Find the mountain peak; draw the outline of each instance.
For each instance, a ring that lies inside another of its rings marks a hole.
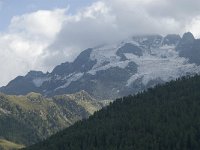
[[[44,76],[43,75],[45,74],[41,71],[36,71],[32,70],[28,72],[27,75],[27,76],[32,77]]]
[[[189,44],[189,43],[193,43],[195,39],[192,33],[191,32],[188,32],[184,33],[182,38],[182,42]]]

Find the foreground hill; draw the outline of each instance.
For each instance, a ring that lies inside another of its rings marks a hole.
[[[13,96],[2,94],[0,94],[0,138],[17,143],[25,145],[29,145],[39,141],[55,133],[60,130],[73,124],[77,121],[82,119],[87,118],[96,111],[100,109],[107,104],[107,101],[98,101],[90,96],[89,94],[83,91],[77,93],[68,95],[63,95],[55,96],[51,98],[46,98],[40,94],[34,93],[30,93],[25,96]]]
[[[25,146],[18,144],[5,140],[1,140],[0,138],[0,150],[14,150],[23,148]]]
[[[200,76],[196,76],[191,78],[184,78],[173,81],[162,86],[157,86],[153,89],[149,89],[148,91],[132,96],[125,97],[121,99],[117,99],[114,103],[96,113],[87,120],[81,121],[66,129],[52,136],[46,140],[40,143],[25,149],[28,150],[101,150],[174,150],[196,150],[200,149]]]
[[[89,94],[98,99],[113,99],[138,92],[153,86],[159,83],[162,83],[182,76],[194,74],[200,72],[200,40],[194,38],[194,36],[190,33],[185,33],[182,38],[178,35],[168,35],[164,37],[159,35],[137,36],[133,37],[122,42],[110,44],[88,49],[84,51],[72,62],[65,62],[55,67],[51,73],[44,73],[37,71],[31,71],[25,76],[19,76],[10,82],[7,86],[0,88],[0,91],[7,94],[21,95],[25,95],[30,92],[34,92],[49,96],[68,93],[74,93],[83,90],[87,91]]]

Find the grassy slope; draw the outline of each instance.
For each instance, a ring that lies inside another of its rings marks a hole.
[[[0,150],[15,150],[23,148],[25,146],[18,144],[14,143],[6,140],[0,139]]]
[[[62,129],[71,125],[77,121],[83,118],[87,118],[89,116],[95,111],[100,109],[102,105],[98,102],[95,102],[93,98],[88,95],[87,93],[83,91],[75,94],[65,95],[56,96],[52,98],[46,98],[39,94],[35,93],[31,93],[25,96],[11,96],[3,94],[0,94],[0,136],[11,141],[25,145],[29,145],[39,141],[53,134]]]

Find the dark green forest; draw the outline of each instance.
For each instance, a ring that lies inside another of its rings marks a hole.
[[[160,85],[133,96],[128,96],[117,100],[109,106],[97,112],[87,120],[79,121],[72,126],[54,135],[42,142],[25,149],[28,150],[199,150],[200,148],[200,76],[196,75],[193,77],[185,77],[169,82],[164,85]]]

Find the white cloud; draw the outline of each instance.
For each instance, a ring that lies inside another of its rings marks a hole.
[[[178,0],[176,4],[171,0],[107,0],[103,0],[94,3],[90,6],[81,10],[72,16],[68,14],[62,29],[55,40],[55,42],[46,49],[43,54],[43,62],[44,66],[48,68],[52,68],[56,64],[58,64],[67,60],[71,61],[83,50],[87,48],[124,39],[133,35],[144,34],[162,34],[164,35],[170,33],[183,33],[185,28],[187,24],[186,20],[191,21],[186,16],[180,15],[182,11],[186,12],[192,15],[197,14],[198,10],[199,9],[195,9],[195,13],[191,10],[184,7],[180,0]],[[173,12],[175,12],[175,6],[172,4],[179,5],[177,14]],[[172,10],[169,8],[172,7]],[[187,1],[184,3],[188,3]]]
[[[71,61],[83,50],[87,48],[96,46],[100,44],[105,43],[111,42],[116,40],[123,36],[122,34],[118,32],[118,27],[115,23],[115,17],[110,12],[110,8],[106,6],[106,4],[102,2],[96,2],[90,6],[81,10],[74,15],[68,14],[64,23],[63,27],[55,40],[53,44],[52,44],[46,49],[41,57],[42,57],[44,68],[51,68],[57,64],[67,61]]]
[[[191,31],[194,35],[196,37],[200,38],[200,16],[196,16],[198,17],[193,18],[191,22],[187,25],[186,24],[185,31]]]
[[[151,34],[155,33],[160,34],[175,33],[179,33],[181,34],[186,31],[190,31],[194,32],[196,36],[200,35],[198,28],[200,24],[199,18],[200,8],[199,10],[200,1],[194,0],[143,0],[99,0],[101,1],[95,2],[88,7],[80,9],[76,13],[71,14],[68,9],[42,10],[28,14],[13,17],[9,27],[7,33],[0,33],[0,58],[0,70],[5,73],[0,75],[0,85],[5,84],[10,80],[18,75],[23,74],[33,69],[46,71],[51,70],[54,66],[66,61],[71,61],[83,50],[89,47],[93,47],[101,44],[114,42],[136,34]]]
[[[11,23],[9,27],[12,32],[23,32],[28,33],[35,36],[39,37],[48,38],[53,38],[60,30],[62,26],[62,24],[65,19],[65,15],[66,9],[57,9],[53,11],[44,10],[40,10],[36,12],[30,14],[26,14],[21,16],[16,16],[12,18]]]
[[[32,69],[38,69],[36,70],[44,69],[40,67],[40,61],[38,57],[42,54],[43,50],[53,41],[56,35],[60,30],[62,28],[62,24],[65,19],[65,10],[58,9],[51,11],[39,11],[28,14],[25,14],[21,16],[15,16],[12,20],[7,33],[0,33],[0,58],[1,56],[0,63],[0,69],[2,73],[0,76],[0,85],[5,85],[9,81],[19,75],[23,75]]]

